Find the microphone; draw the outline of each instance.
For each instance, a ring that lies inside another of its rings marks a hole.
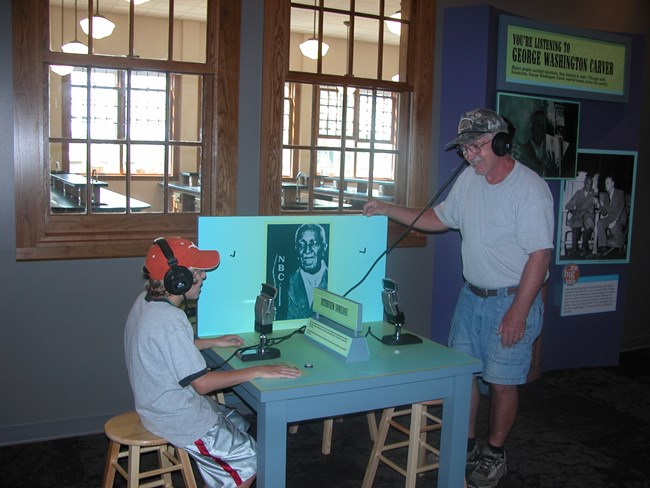
[[[387,322],[392,323],[395,327],[395,333],[391,335],[387,335],[382,338],[382,343],[389,345],[406,345],[422,343],[422,340],[414,334],[402,334],[401,330],[405,320],[404,314],[399,307],[399,297],[397,291],[397,284],[392,279],[386,278],[382,280],[383,287],[382,296],[382,301]]]
[[[274,301],[277,295],[277,289],[270,284],[264,283],[261,286],[261,291],[256,299],[255,306],[255,331],[260,333],[258,349],[243,351],[240,357],[242,361],[253,361],[269,359],[274,359],[280,357],[280,350],[267,347],[268,341],[266,335],[272,333],[273,320],[275,312],[275,308]]]

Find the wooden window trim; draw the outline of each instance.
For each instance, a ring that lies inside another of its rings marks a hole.
[[[93,258],[143,256],[155,237],[172,233],[197,239],[197,214],[88,215],[72,216],[51,215],[49,201],[49,165],[47,161],[47,124],[45,107],[46,63],[70,64],[69,56],[45,50],[49,40],[49,9],[47,0],[12,0],[14,91],[14,147],[16,226],[16,259],[22,260]],[[204,94],[204,107],[215,107],[203,113],[204,137],[206,141],[202,164],[202,200],[201,215],[232,215],[236,212],[237,146],[240,27],[241,6],[238,0],[209,1],[206,63],[202,66],[192,63],[150,60],[145,63],[147,69],[173,70],[177,67],[196,69],[199,73],[208,73]],[[93,56],[91,64],[87,60],[90,56],[78,55],[79,64],[128,68],[141,66],[142,60]]]
[[[411,56],[403,72],[408,71],[408,76],[413,88],[411,119],[408,124],[398,124],[404,130],[409,130],[408,154],[401,156],[408,158],[409,163],[399,168],[397,177],[406,182],[406,193],[396,193],[397,201],[410,206],[423,206],[427,204],[432,137],[434,48],[435,40],[436,0],[413,0],[410,14],[411,24],[410,34]],[[281,210],[280,193],[282,174],[282,114],[283,88],[286,77],[289,72],[290,0],[265,0],[263,73],[262,86],[262,120],[260,182],[260,215],[279,215]],[[330,81],[339,84],[343,78],[339,76],[291,72],[291,81],[298,81],[326,83]],[[426,246],[426,235],[412,231],[399,245],[405,247]],[[389,244],[404,232],[405,226],[389,222],[388,240]],[[395,83],[372,80],[374,86],[380,89],[384,83],[387,89],[395,89]],[[343,77],[352,85],[356,84],[354,77]]]

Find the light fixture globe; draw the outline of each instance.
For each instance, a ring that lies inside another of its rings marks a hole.
[[[77,40],[65,43],[61,48],[64,53],[80,54],[88,54],[88,47],[84,44]]]
[[[401,11],[398,11],[388,17],[396,20],[386,20],[385,23],[388,30],[395,35],[400,36],[401,34],[401,22],[398,21],[401,19]]]
[[[51,65],[50,67],[52,71],[53,72],[62,77],[66,76],[70,74],[74,71],[74,67],[73,66],[63,65]]]
[[[102,15],[95,14],[92,18],[92,30],[94,39],[102,39],[111,35],[115,27],[114,23]],[[90,32],[90,22],[88,17],[80,21],[80,25],[83,32],[88,36]]]
[[[304,56],[314,60],[318,60],[318,49],[319,41],[314,36],[299,45],[300,50]],[[329,44],[322,42],[321,52],[321,56],[324,57],[327,53],[329,49]]]

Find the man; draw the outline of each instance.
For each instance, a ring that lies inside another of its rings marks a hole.
[[[324,228],[318,224],[303,224],[297,230],[295,236],[295,247],[298,257],[300,267],[290,278],[288,293],[288,300],[287,319],[296,319],[310,317],[313,299],[313,290],[317,287],[326,289],[328,281],[328,270],[324,259],[328,247]]]
[[[586,256],[590,254],[589,244],[595,225],[594,215],[595,205],[595,193],[592,187],[593,183],[593,177],[586,175],[584,181],[583,189],[576,191],[569,201],[565,204],[565,209],[571,212],[568,223],[572,231],[572,238],[571,257],[578,257],[579,255]],[[582,238],[582,254],[578,249],[581,236]]]
[[[530,117],[530,137],[528,141],[521,145],[516,145],[513,151],[513,155],[522,163],[532,169],[541,176],[545,176],[547,170],[547,166],[550,166],[545,146],[546,136],[546,116],[544,110],[535,110]]]
[[[492,139],[508,137],[508,123],[492,110],[476,109],[462,115],[458,127],[458,136],[446,146],[457,146],[470,166],[461,173],[445,201],[424,213],[416,225],[421,231],[436,232],[459,228],[462,238],[461,250],[465,283],[461,291],[451,326],[449,341],[450,347],[478,358],[482,361],[482,378],[490,387],[491,414],[487,445],[479,452],[475,428],[480,398],[477,380],[473,380],[468,444],[469,486],[477,488],[495,487],[507,470],[504,445],[516,418],[518,399],[517,385],[526,383],[531,358],[532,344],[540,333],[543,312],[540,291],[547,276],[552,247],[553,225],[553,200],[547,184],[533,171],[518,162],[494,143]],[[420,209],[401,207],[374,200],[364,206],[364,215],[382,214],[407,225],[420,213]]]
[[[614,177],[610,175],[605,180],[605,184],[606,192],[601,193],[600,206],[600,217],[597,224],[597,236],[598,256],[604,256],[612,248],[619,248],[623,246],[625,242],[624,231],[627,221],[627,215],[624,191],[615,187],[615,181]],[[610,234],[608,237],[608,230]]]
[[[179,307],[183,300],[197,300],[207,271],[218,266],[220,258],[217,251],[200,250],[191,242],[178,236],[168,239],[157,239],[148,251],[145,261],[146,290],[136,300],[128,316],[125,331],[125,348],[127,368],[135,400],[135,406],[145,428],[175,445],[184,448],[195,460],[207,487],[250,487],[255,479],[256,469],[256,442],[247,432],[248,422],[236,411],[219,404],[205,395],[256,378],[293,378],[300,375],[299,369],[282,365],[268,365],[228,371],[208,371],[205,361],[199,350],[211,347],[230,347],[243,345],[242,339],[234,334],[195,340],[192,327],[184,312]]]

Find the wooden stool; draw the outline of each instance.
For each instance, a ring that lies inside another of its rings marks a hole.
[[[140,487],[145,488],[161,486],[168,488],[172,487],[171,472],[181,471],[186,487],[191,488],[197,488],[189,456],[185,450],[171,445],[164,439],[153,434],[144,428],[137,412],[130,412],[113,417],[106,422],[104,429],[106,436],[110,439],[108,456],[105,467],[102,488],[109,488],[113,486],[116,471],[127,480],[128,488]],[[157,450],[160,468],[140,473],[140,464],[141,454]],[[128,457],[127,472],[118,462],[122,457]],[[140,483],[143,479],[157,475],[160,479],[148,482]],[[128,446],[127,450],[121,451],[121,446]]]
[[[442,400],[431,401],[413,404],[410,408],[396,411],[395,408],[388,408],[383,411],[378,430],[362,485],[362,488],[372,487],[379,462],[383,462],[406,478],[405,487],[414,488],[417,475],[438,468],[439,450],[427,442],[427,433],[441,429],[442,423],[441,419],[428,412],[427,406],[442,405]],[[408,447],[406,470],[384,455],[385,451]],[[390,426],[407,436],[407,440],[386,445],[386,440]],[[393,419],[405,415],[411,415],[409,429]],[[436,462],[425,464],[425,458],[427,450],[436,456]],[[428,423],[429,419],[433,423]]]
[[[328,455],[331,451],[331,445],[334,418],[324,419],[322,443],[321,446],[321,451],[323,455]],[[377,426],[374,412],[370,412],[366,413],[371,441],[375,441],[377,434]],[[290,434],[294,434],[298,432],[299,423],[289,425],[288,430]]]

